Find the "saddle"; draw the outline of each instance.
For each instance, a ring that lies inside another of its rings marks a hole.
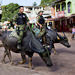
[[[40,29],[36,28],[33,28],[32,30],[34,33],[36,37],[37,37],[40,32]]]
[[[43,36],[45,33],[45,29],[44,28],[40,30],[39,28],[33,28],[32,31],[34,32],[35,36],[39,38]]]
[[[14,37],[18,39],[19,37],[15,29],[14,31],[12,31],[9,35],[9,37]]]

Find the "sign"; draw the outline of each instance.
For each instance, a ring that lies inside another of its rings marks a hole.
[[[56,18],[64,17],[65,15],[64,11],[60,11],[56,13]]]
[[[55,8],[51,7],[51,14],[52,18],[55,18]]]

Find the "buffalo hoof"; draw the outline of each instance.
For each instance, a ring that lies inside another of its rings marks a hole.
[[[47,64],[48,67],[52,67],[54,65],[52,64]]]
[[[56,52],[54,52],[54,55],[58,55],[58,53]]]
[[[33,70],[35,68],[32,66],[28,66],[29,69]]]
[[[14,62],[10,62],[10,65],[14,65]]]
[[[56,53],[58,52],[54,52],[54,55],[58,54]]]
[[[29,63],[28,67],[31,69],[33,68],[32,65],[32,63]]]
[[[21,64],[25,64],[27,62],[25,61],[21,61],[17,63]]]
[[[54,51],[54,55],[58,54],[57,53],[55,48],[51,49]]]
[[[0,61],[3,63],[1,64],[5,64],[5,61],[4,60]]]

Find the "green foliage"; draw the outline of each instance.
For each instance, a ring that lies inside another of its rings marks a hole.
[[[46,6],[51,5],[52,2],[57,0],[41,0],[41,2],[40,6]]]
[[[18,4],[10,3],[10,4],[3,6],[2,7],[2,19],[1,20],[2,22],[7,21],[12,21],[13,16],[18,12],[18,9],[19,5]]]
[[[34,1],[33,6],[37,6],[37,3],[35,2]]]

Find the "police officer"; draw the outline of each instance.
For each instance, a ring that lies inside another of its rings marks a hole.
[[[24,7],[22,6],[19,7],[19,12],[15,15],[13,19],[13,23],[16,27],[17,35],[18,33],[19,37],[17,47],[19,49],[21,49],[21,45],[23,38],[24,31],[26,30],[26,27],[29,23],[28,24],[29,20],[25,13],[23,13],[24,11]]]
[[[43,28],[45,23],[44,17],[41,15],[43,15],[43,11],[39,11],[38,13],[37,20],[37,24],[39,29]]]
[[[45,41],[45,35],[44,37],[45,31],[45,20],[43,16],[41,15],[43,15],[43,11],[41,11],[38,13],[37,20],[37,26],[40,30],[40,32],[38,36],[38,37],[42,37],[43,41],[44,43]]]

